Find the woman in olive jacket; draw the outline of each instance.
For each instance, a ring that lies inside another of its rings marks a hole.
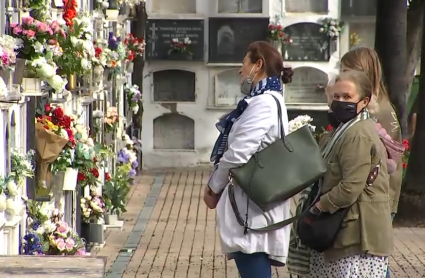
[[[388,257],[393,249],[392,228],[390,213],[388,178],[386,151],[376,131],[374,122],[371,118],[367,117],[351,126],[334,146],[329,157],[329,161],[323,184],[322,195],[316,206],[320,211],[333,213],[342,208],[350,208],[348,214],[345,218],[333,246],[321,254],[312,251],[311,258],[311,271],[309,277],[352,277],[385,277],[388,266]],[[343,124],[365,113],[368,108],[373,97],[372,91],[373,87],[368,77],[363,72],[355,71],[348,71],[338,76],[332,89],[333,97],[331,109]],[[371,172],[378,167],[379,171],[374,181],[370,186],[366,182]]]

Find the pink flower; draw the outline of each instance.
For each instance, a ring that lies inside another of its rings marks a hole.
[[[74,248],[75,244],[75,242],[72,238],[68,238],[65,243],[66,243],[66,248],[69,252],[70,251]]]
[[[49,26],[47,32],[48,33],[51,35],[55,34],[54,33],[53,31]]]
[[[46,33],[48,30],[49,29],[50,29],[48,25],[42,22],[37,22],[36,27],[38,31],[38,32],[42,33]]]
[[[86,250],[83,248],[79,249],[78,249],[75,254],[77,256],[85,256],[86,254]]]
[[[25,25],[32,25],[34,22],[34,18],[33,18],[29,16],[30,17],[23,17],[22,19],[22,23]]]
[[[61,251],[65,250],[66,246],[64,239],[60,238],[59,238],[55,240],[56,247],[57,247],[59,251]]]
[[[60,26],[58,22],[59,21],[54,20],[56,21],[53,21],[50,25],[51,28],[56,32],[60,30]]]
[[[23,31],[21,26],[18,26],[13,29],[13,33],[16,35],[18,35]]]
[[[66,234],[69,230],[68,224],[67,223],[63,221],[59,221],[58,224],[57,231],[62,234]]]
[[[27,30],[26,35],[27,37],[31,39],[35,37],[36,34],[35,31],[31,30]]]
[[[10,27],[13,28],[15,28],[19,25],[16,23],[11,23]]]

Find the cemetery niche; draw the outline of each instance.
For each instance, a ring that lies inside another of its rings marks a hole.
[[[241,63],[247,51],[249,44],[255,41],[267,41],[269,18],[209,18],[209,63]]]
[[[161,71],[157,71],[153,73],[153,81],[154,101],[173,102],[195,102],[195,73],[193,72],[181,70],[163,70]]]
[[[294,73],[293,77],[292,82],[285,86],[285,102],[288,104],[327,104],[327,98],[325,92],[325,88],[328,82],[328,75],[324,72],[315,68],[309,67],[300,67],[294,69]]]
[[[376,14],[377,0],[341,0],[341,16],[376,16]]]
[[[204,20],[178,20],[158,19],[156,20],[148,20],[146,23],[146,60],[189,60],[204,61]]]
[[[238,68],[233,68],[221,72],[214,77],[215,99],[215,106],[219,107],[228,106],[236,106],[240,99],[244,97],[240,91],[240,77],[238,72]]]
[[[283,30],[292,39],[292,43],[285,46],[285,51],[284,58],[288,61],[328,61],[330,58],[330,38],[324,33],[320,32],[322,25],[315,23],[299,23],[288,26]]]
[[[239,0],[218,0],[218,13],[262,13],[262,7],[263,3],[262,0],[247,0],[243,1]]]
[[[153,120],[153,129],[154,145],[154,149],[171,150],[169,149],[178,150],[195,150],[194,139],[194,132],[195,124],[194,120],[186,116],[175,113],[169,113],[158,117]]]
[[[312,13],[327,14],[328,12],[328,0],[285,0],[285,10],[286,12],[297,13],[305,13],[309,12]]]

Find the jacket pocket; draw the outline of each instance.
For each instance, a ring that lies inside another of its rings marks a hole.
[[[360,244],[361,240],[361,234],[360,219],[359,208],[356,202],[350,209],[347,215],[342,222],[340,230],[337,235],[334,245],[335,248],[342,248],[354,245]]]

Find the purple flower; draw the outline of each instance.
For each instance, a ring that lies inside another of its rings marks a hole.
[[[136,169],[139,165],[138,161],[136,159],[134,162],[133,160],[132,167],[134,169]]]
[[[136,170],[132,169],[129,171],[129,176],[132,177],[136,176],[137,173]]]
[[[117,155],[117,158],[118,162],[123,163],[128,163],[130,158],[129,155],[122,150],[120,150]]]

